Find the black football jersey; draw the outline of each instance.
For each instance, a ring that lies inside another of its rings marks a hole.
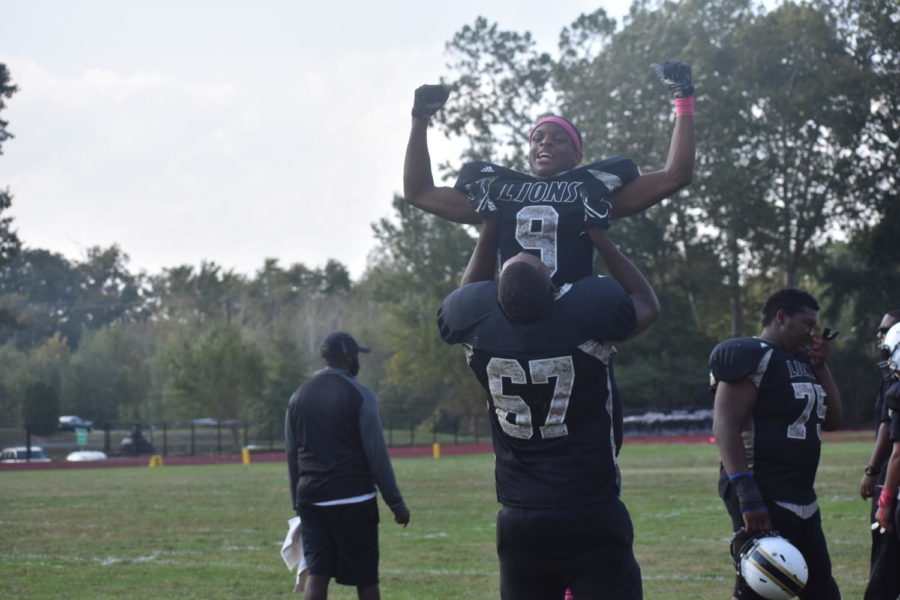
[[[900,381],[895,380],[891,384],[885,391],[883,396],[887,414],[890,420],[889,424],[890,441],[895,442],[900,441]]]
[[[565,287],[546,314],[534,323],[510,324],[497,303],[497,286],[493,281],[473,283],[456,290],[444,300],[437,319],[444,341],[465,344],[470,367],[487,393],[487,404],[492,428],[498,501],[507,506],[538,508],[576,506],[605,500],[618,494],[613,418],[614,412],[611,376],[607,366],[615,348],[607,341],[627,338],[637,324],[632,301],[617,282],[609,277],[592,276]]]
[[[614,158],[567,171],[545,179],[482,161],[467,163],[462,168],[454,187],[466,193],[478,212],[498,213],[501,220],[499,249],[502,262],[524,250],[535,254],[550,268],[554,285],[574,282],[593,273],[594,246],[584,230],[584,202],[611,210],[609,195],[640,176],[636,164],[628,158]]]
[[[758,338],[736,338],[719,343],[712,352],[709,361],[713,382],[735,382],[748,377],[758,389],[758,396],[743,437],[749,465],[764,497],[773,500],[805,505],[813,502],[816,498],[813,486],[820,456],[820,428],[825,415],[827,400],[824,389],[814,375],[807,356],[793,354],[780,347]]]

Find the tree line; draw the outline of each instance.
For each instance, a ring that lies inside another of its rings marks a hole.
[[[466,150],[454,161],[440,156],[442,174],[451,182],[462,161],[477,158],[524,168],[527,130],[539,116],[551,112],[564,115],[583,129],[585,157],[631,156],[646,171],[663,166],[673,114],[648,64],[670,59],[692,63],[697,96],[698,159],[693,186],[643,213],[613,223],[611,234],[654,284],[664,311],[650,331],[621,346],[616,373],[629,411],[708,407],[706,358],[717,340],[758,333],[760,302],[785,284],[810,290],[823,305],[819,321],[841,332],[830,359],[853,422],[866,420],[878,377],[870,340],[883,311],[900,306],[900,204],[897,193],[900,81],[899,7],[889,0],[851,0],[784,3],[769,11],[745,0],[658,2],[637,0],[620,24],[601,10],[580,16],[560,33],[557,53],[539,52],[529,32],[507,31],[481,17],[463,28],[446,44],[452,97],[433,125],[443,133],[466,140]],[[157,275],[129,271],[127,254],[120,246],[90,248],[79,261],[21,243],[7,211],[13,194],[0,188],[0,421],[13,424],[22,421],[37,387],[54,390],[59,411],[96,421],[156,422],[191,418],[280,420],[289,394],[318,366],[317,345],[330,330],[345,329],[373,348],[359,377],[377,391],[386,417],[431,424],[483,411],[483,397],[458,350],[443,344],[436,332],[435,313],[442,298],[459,284],[477,231],[434,218],[394,197],[392,213],[372,225],[376,244],[365,273],[356,282],[337,260],[317,268],[268,258],[253,275],[235,273],[212,262],[167,268]],[[0,111],[17,90],[7,69],[0,64]],[[0,148],[12,135],[0,119]]]

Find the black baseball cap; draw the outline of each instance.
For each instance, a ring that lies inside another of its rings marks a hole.
[[[356,340],[349,334],[344,332],[333,332],[326,337],[321,346],[320,351],[322,356],[328,358],[335,358],[343,356],[347,354],[366,353],[370,352],[369,348],[358,344]]]

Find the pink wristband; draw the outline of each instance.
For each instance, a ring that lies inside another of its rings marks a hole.
[[[674,102],[675,104],[675,112],[676,116],[687,115],[694,115],[694,96],[683,98],[675,98]]]
[[[896,495],[896,491],[888,489],[886,486],[883,489],[878,501],[878,506],[882,508],[890,508]]]

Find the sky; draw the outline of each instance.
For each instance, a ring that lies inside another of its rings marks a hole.
[[[447,4],[407,0],[377,3],[360,0],[259,0],[252,2],[197,0],[0,0],[0,57],[19,89],[0,114],[15,138],[5,141],[0,158],[0,187],[13,193],[12,224],[26,247],[50,250],[81,261],[90,247],[117,244],[129,257],[129,271],[156,274],[166,268],[210,261],[250,277],[271,257],[285,267],[298,262],[316,269],[332,258],[346,265],[354,279],[359,279],[376,244],[370,225],[393,214],[391,199],[402,191],[402,169],[414,88],[450,75],[445,45],[456,32],[482,15],[507,30],[531,32],[541,50],[554,51],[559,32],[581,15],[601,7],[620,21],[630,4],[627,0],[556,0],[551,4],[529,0],[455,0]],[[460,145],[433,131],[428,139],[433,164],[458,158]]]

